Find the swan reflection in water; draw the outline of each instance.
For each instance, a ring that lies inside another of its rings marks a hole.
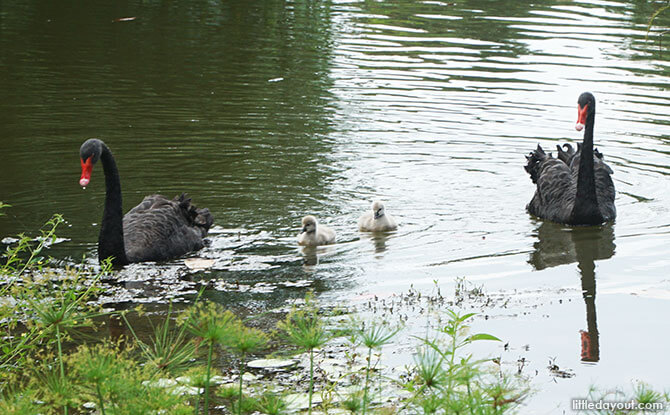
[[[380,258],[387,249],[387,241],[392,234],[385,232],[373,232],[369,233],[361,233],[361,240],[367,239],[373,243],[374,249],[377,258]]]
[[[316,266],[319,265],[319,257],[322,255],[334,252],[335,250],[334,245],[322,245],[320,246],[303,246],[299,247],[299,251],[302,256],[302,265],[303,269],[307,272],[312,272],[316,270]]]
[[[587,331],[580,330],[582,347],[581,360],[585,362],[599,362],[599,335],[597,327],[597,322],[595,300],[596,294],[595,261],[612,257],[615,252],[614,233],[613,226],[609,224],[599,226],[570,228],[550,222],[542,222],[535,231],[538,241],[534,243],[534,249],[529,258],[529,263],[537,270],[577,262],[580,273],[583,297],[586,305],[587,323]]]
[[[311,272],[315,270],[317,265],[319,265],[320,257],[335,252],[335,245],[322,245],[318,246],[303,246],[299,247],[299,251],[302,257],[302,264],[305,271]],[[380,259],[387,250],[387,241],[394,233],[382,232],[363,232],[360,237],[360,241],[368,241],[372,242],[375,254],[375,258]]]

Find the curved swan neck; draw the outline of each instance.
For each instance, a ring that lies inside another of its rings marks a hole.
[[[105,205],[99,237],[98,244],[98,254],[101,261],[111,256],[114,257],[113,264],[117,266],[128,264],[125,249],[123,229],[123,222],[122,201],[120,180],[118,170],[112,154],[108,147],[103,142],[102,146],[101,159],[103,166],[105,176],[106,192]]]
[[[581,150],[579,165],[576,196],[572,214],[573,219],[579,218],[581,223],[587,222],[593,224],[602,223],[603,219],[598,204],[596,193],[596,188],[594,166],[593,136],[595,115],[595,111],[592,111],[586,118],[584,137]]]

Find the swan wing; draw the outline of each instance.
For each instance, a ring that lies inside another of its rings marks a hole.
[[[165,260],[181,256],[188,252],[200,249],[204,246],[203,239],[212,223],[211,213],[205,209],[198,210],[190,204],[190,199],[186,199],[184,195],[171,200],[159,195],[152,195],[146,197],[139,205],[129,211],[123,218],[124,238],[127,256],[130,262]]]
[[[533,198],[527,207],[530,213],[536,216],[563,223],[567,222],[574,204],[576,188],[576,181],[572,170],[562,160],[548,158],[543,161],[538,174],[536,191]]]
[[[358,227],[359,231],[369,231],[373,230],[372,228],[374,225],[374,218],[372,213],[371,212],[367,212],[365,213],[359,217],[358,223]]]

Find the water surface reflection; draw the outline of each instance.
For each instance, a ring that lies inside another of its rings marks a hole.
[[[580,330],[581,350],[581,361],[586,362],[598,362],[600,358],[600,347],[596,308],[596,260],[602,260],[610,258],[614,255],[616,246],[614,242],[614,224],[609,224],[596,227],[580,227],[568,228],[564,226],[548,222],[541,222],[537,228],[536,233],[538,240],[534,245],[534,249],[528,262],[537,270],[566,264],[577,263],[581,279],[582,294],[586,307],[587,330]]]

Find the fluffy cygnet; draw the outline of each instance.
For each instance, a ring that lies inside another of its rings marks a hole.
[[[397,229],[397,224],[394,218],[390,214],[386,214],[384,206],[381,201],[374,201],[372,204],[372,209],[360,217],[358,223],[358,227],[360,231],[380,232],[393,230]]]
[[[322,225],[318,225],[315,217],[310,215],[304,217],[302,220],[303,229],[297,238],[299,245],[308,246],[327,245],[335,242],[335,232],[328,227]]]

